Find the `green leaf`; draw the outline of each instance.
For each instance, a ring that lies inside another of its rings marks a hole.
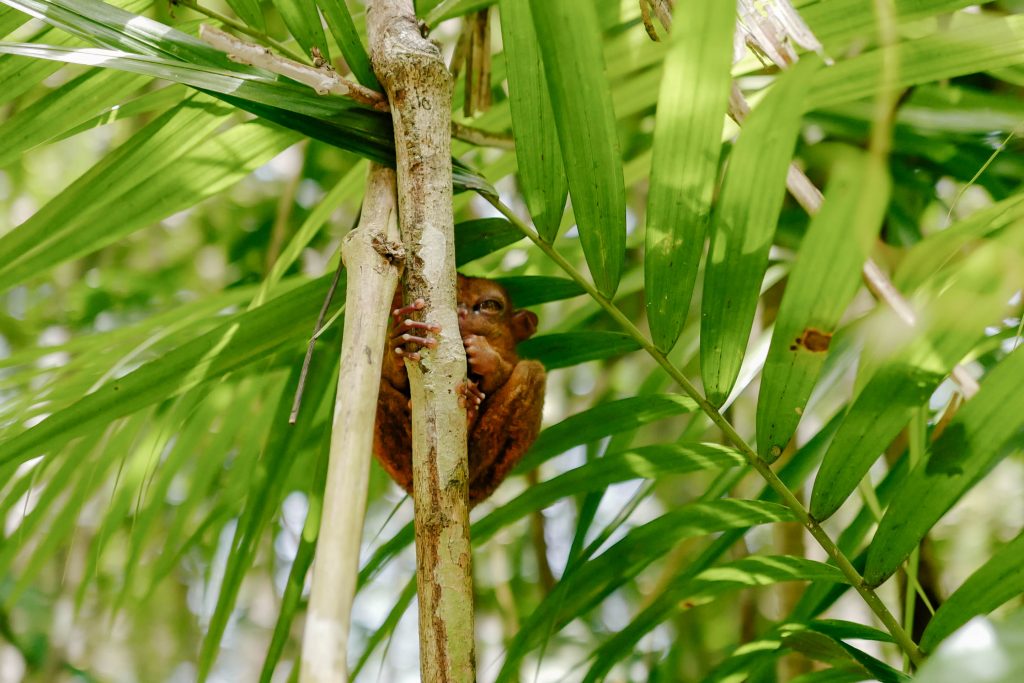
[[[77,0],[73,3],[32,0],[2,0],[7,3],[87,41],[106,47],[112,51],[74,52],[51,46],[37,45],[1,48],[13,52],[28,51],[35,56],[46,59],[77,61],[93,64],[100,58],[106,65],[208,88],[221,99],[258,116],[305,135],[393,167],[394,153],[393,133],[389,114],[363,109],[348,99],[320,97],[301,85],[273,79],[261,70],[231,62],[226,55],[193,37],[170,27],[95,0]],[[456,190],[473,190],[485,195],[495,195],[495,189],[464,163],[455,158],[453,162],[453,182]]]
[[[298,546],[281,600],[281,606],[261,672],[260,683],[270,683],[277,664],[291,635],[292,625],[300,610],[308,572],[313,562],[320,526],[330,447],[331,430],[325,428],[321,437],[321,445],[314,476],[314,482],[309,493],[309,507]],[[332,392],[328,391],[326,396],[331,397]],[[353,671],[353,679],[357,674]]]
[[[0,138],[5,141],[0,153],[0,166],[5,166],[19,158],[24,152],[88,120],[100,112],[124,100],[127,95],[137,89],[147,80],[134,75],[112,71],[91,70],[50,92],[23,109],[18,110],[0,125]]]
[[[195,64],[222,68],[250,74],[265,73],[253,68],[232,62],[226,54],[192,36],[161,23],[98,0],[3,0],[4,3],[81,39],[87,42],[115,50],[172,58]]]
[[[606,296],[613,296],[619,282],[625,251],[625,195],[621,159],[609,87],[603,73],[604,61],[601,49],[601,35],[595,8],[591,3],[568,0],[530,0],[536,34],[541,48],[549,92],[574,211],[584,253],[596,286]]]
[[[295,38],[308,58],[314,48],[319,49],[323,57],[329,61],[330,57],[320,17],[315,0],[272,0],[273,4],[280,14],[290,32]]]
[[[985,327],[1000,320],[1010,297],[1019,287],[1018,273],[1024,271],[1024,227],[1015,231],[1015,243],[1005,239],[1003,244],[986,244],[974,252],[961,266],[951,273],[940,272],[932,280],[930,289],[939,293],[925,306],[920,305],[922,297],[916,297],[917,308],[923,308],[917,328],[909,326],[888,309],[882,312],[861,361],[861,367],[878,367],[853,401],[823,461],[813,487],[809,511],[816,519],[823,520],[831,516],[854,489],[882,451],[908,422],[911,411],[924,403],[943,379],[982,337]],[[921,500],[910,500],[916,512],[921,512]],[[883,573],[877,569],[871,575],[878,580]]]
[[[0,465],[27,460],[51,452],[76,436],[87,433],[98,425],[105,424],[227,373],[242,368],[277,351],[285,344],[297,341],[307,335],[318,313],[332,277],[328,275],[296,288],[258,308],[233,316],[210,332],[178,347],[159,358],[143,365],[122,378],[113,380],[64,409],[51,415],[38,424],[4,441],[0,446]],[[340,305],[336,296],[333,310]]]
[[[309,409],[300,412],[296,424],[289,423],[289,415],[302,370],[302,364],[295,364],[280,396],[271,423],[271,430],[254,471],[241,517],[236,527],[222,581],[217,593],[217,603],[206,632],[200,652],[197,677],[200,682],[206,679],[220,649],[221,641],[246,574],[253,563],[265,530],[278,511],[286,491],[289,472],[303,444],[313,437],[317,410]],[[334,350],[337,345],[326,343],[317,347],[310,367],[304,397],[310,406],[334,402],[329,400],[335,393],[332,389],[337,373],[338,354]],[[333,414],[333,405],[325,406],[327,414]],[[325,436],[321,433],[319,437],[321,448]]]
[[[574,281],[567,278],[543,276],[512,276],[493,278],[506,289],[515,307],[526,307],[571,298],[585,294],[585,290]]]
[[[96,250],[131,232],[188,207],[233,185],[298,139],[294,133],[258,120],[242,124],[198,145],[194,145],[224,116],[223,108],[199,106],[197,111],[174,109],[94,167],[14,231],[0,238],[0,249],[12,242],[14,246],[4,250],[7,258],[0,259],[0,290],[67,260]],[[184,130],[191,121],[196,127]]]
[[[860,669],[865,678],[872,678],[882,683],[903,683],[911,678],[881,661],[854,647],[818,631],[803,629],[799,629],[786,634],[783,639],[783,645],[811,659],[845,669]]]
[[[650,522],[629,531],[626,536],[597,557],[582,564],[565,576],[526,619],[508,648],[508,655],[497,678],[498,682],[511,680],[524,655],[541,644],[551,629],[558,630],[574,617],[584,614],[614,590],[633,578],[652,562],[664,555],[685,538],[736,528],[782,521],[793,521],[792,513],[781,505],[748,500],[724,499],[710,502],[683,505]]]
[[[550,370],[567,367],[594,360],[599,360],[632,352],[640,349],[639,343],[632,337],[623,333],[595,331],[550,334],[538,336],[520,343],[517,347],[520,356],[540,361]]]
[[[917,683],[1018,683],[1024,666],[1024,612],[1018,609],[1002,623],[994,623],[988,619],[980,618],[966,626],[941,646],[921,667],[913,680]]]
[[[1024,374],[1024,349],[1018,348],[988,372],[979,392],[962,407],[932,447],[928,456],[909,475],[883,517],[869,549],[865,579],[876,585],[892,574],[933,525],[971,488],[995,466],[1011,447],[1019,447],[1024,428],[1024,394],[1020,391]]]
[[[815,60],[806,59],[781,76],[761,103],[749,116],[733,149],[713,221],[711,242],[705,273],[701,318],[701,373],[708,401],[717,406],[722,405],[734,386],[742,363],[777,222],[785,191],[785,181],[800,127],[803,101],[812,75],[819,65]]]
[[[486,218],[461,222],[455,225],[455,240],[456,264],[461,266],[494,252],[504,247],[517,242],[525,238],[522,232],[504,218]]]
[[[329,29],[334,37],[349,67],[360,83],[379,92],[382,89],[374,74],[366,49],[357,31],[350,12],[345,0],[318,0],[318,4],[323,13]]]
[[[795,260],[777,316],[773,336],[763,370],[757,410],[758,451],[763,458],[774,462],[792,438],[828,353],[830,342],[842,316],[860,284],[860,271],[877,236],[888,203],[889,181],[886,169],[875,157],[852,153],[837,164],[828,186],[822,210],[814,217]]]
[[[744,466],[744,457],[734,450],[717,444],[693,443],[651,445],[607,454],[538,484],[531,486],[510,502],[492,512],[473,526],[471,535],[475,543],[483,543],[498,531],[533,511],[542,509],[563,498],[588,492],[603,490],[611,484],[641,478],[655,480],[670,474],[681,474],[697,471],[725,469]]]
[[[1024,14],[996,18],[990,14],[971,16],[959,13],[945,30],[913,40],[897,43],[893,60],[900,65],[894,85],[901,89],[924,83],[942,80],[1017,64],[1024,62]],[[820,71],[813,79],[805,104],[809,110],[868,97],[877,92],[879,75],[883,70],[884,53],[877,49],[836,64]]]
[[[332,119],[359,106],[354,100],[339,97],[320,97],[310,88],[295,83],[274,80],[219,67],[199,65],[151,55],[139,55],[118,50],[91,48],[70,48],[29,43],[0,43],[0,54],[11,54],[70,63],[109,68],[145,75],[191,86],[198,89],[325,119]]]
[[[79,514],[93,492],[93,488],[105,480],[110,470],[133,449],[135,439],[147,426],[146,415],[138,415],[124,424],[113,427],[108,434],[114,434],[99,447],[94,449],[83,458],[76,458],[71,461],[77,466],[77,476],[67,483],[73,483],[62,497],[63,508],[47,520],[45,532],[37,534],[31,555],[18,568],[15,585],[4,595],[3,608],[8,611],[40,576],[46,563],[52,560],[68,542],[78,528]],[[102,431],[83,439],[83,443],[95,444],[96,438]],[[87,467],[88,475],[83,477],[81,470],[83,466]],[[139,460],[137,451],[134,459]]]
[[[653,394],[604,403],[566,418],[561,422],[544,429],[524,458],[515,468],[514,473],[523,473],[537,467],[541,463],[570,449],[613,435],[637,429],[641,426],[672,416],[692,412],[698,407],[690,398],[672,394]],[[411,542],[413,538],[411,523],[376,551],[360,572],[360,581],[364,582],[387,560]],[[472,537],[476,540],[483,538],[476,530],[475,525]],[[481,521],[484,530],[480,534],[487,533],[488,525],[486,519]],[[515,514],[516,507],[506,514]]]
[[[516,153],[523,195],[538,232],[545,241],[551,242],[556,238],[566,201],[568,189],[544,67],[528,0],[501,0],[500,7],[502,37],[507,69],[509,104],[515,137]]]
[[[713,191],[716,185],[722,134],[729,94],[733,34],[736,20],[736,3],[688,0],[677,5],[676,12],[686,20],[676,22],[664,64],[656,115],[647,210],[645,275],[647,307],[653,341],[660,350],[669,351],[676,342],[685,322],[707,232]]]
[[[669,416],[692,412],[697,409],[696,403],[688,397],[674,394],[656,394],[628,398],[600,404],[592,408],[569,417],[557,424],[543,430],[516,470],[522,472],[534,468],[542,462],[566,451],[570,448],[621,432],[634,429]]]
[[[226,0],[231,9],[248,25],[253,28],[262,33],[266,33],[266,24],[259,0]]]
[[[1024,219],[1024,193],[1020,193],[973,213],[970,217],[931,235],[915,245],[901,262],[893,281],[896,286],[905,291],[911,291],[921,285],[937,270],[960,262],[970,255],[972,244],[985,239],[995,239],[1008,228],[1012,228]]]
[[[1024,592],[1024,532],[1001,548],[965,581],[938,609],[923,634],[920,645],[924,652],[933,652],[939,643],[974,617],[988,613]]]

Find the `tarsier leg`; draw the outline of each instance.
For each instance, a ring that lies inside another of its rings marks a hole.
[[[409,397],[386,380],[380,383],[374,438],[374,453],[381,465],[402,488],[411,494],[413,481],[412,470],[411,415],[409,405]]]
[[[475,504],[489,496],[505,478],[533,443],[541,423],[546,375],[541,364],[534,361],[519,361],[507,382],[495,393],[489,396],[481,407],[479,420],[470,434],[469,447],[470,505]]]
[[[458,386],[459,400],[461,406],[467,410],[467,423],[471,429],[477,419],[481,405],[486,398],[486,394],[482,391],[477,383],[472,380],[467,380]]]

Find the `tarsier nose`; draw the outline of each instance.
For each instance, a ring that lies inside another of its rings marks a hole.
[[[459,317],[462,318],[467,317],[469,310],[467,305],[463,303],[459,303],[457,306],[457,312]]]

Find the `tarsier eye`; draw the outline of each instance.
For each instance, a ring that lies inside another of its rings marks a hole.
[[[503,305],[501,301],[494,299],[487,299],[477,304],[478,310],[494,312],[499,312],[503,309]]]

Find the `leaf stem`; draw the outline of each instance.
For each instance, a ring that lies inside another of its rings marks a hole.
[[[634,324],[610,299],[601,293],[567,260],[497,197],[485,196],[488,201],[578,284],[639,344],[700,407],[725,436],[743,455],[747,461],[776,493],[832,560],[915,666],[924,661],[921,651],[871,586],[867,585],[862,576],[823,528],[772,469],[738,433],[732,425],[642,332]]]
[[[249,27],[244,24],[214,10],[199,5],[197,0],[172,0],[172,4],[185,7],[204,15],[232,29],[273,47],[283,55],[298,62],[308,61],[298,54],[285,47],[282,43]]]

